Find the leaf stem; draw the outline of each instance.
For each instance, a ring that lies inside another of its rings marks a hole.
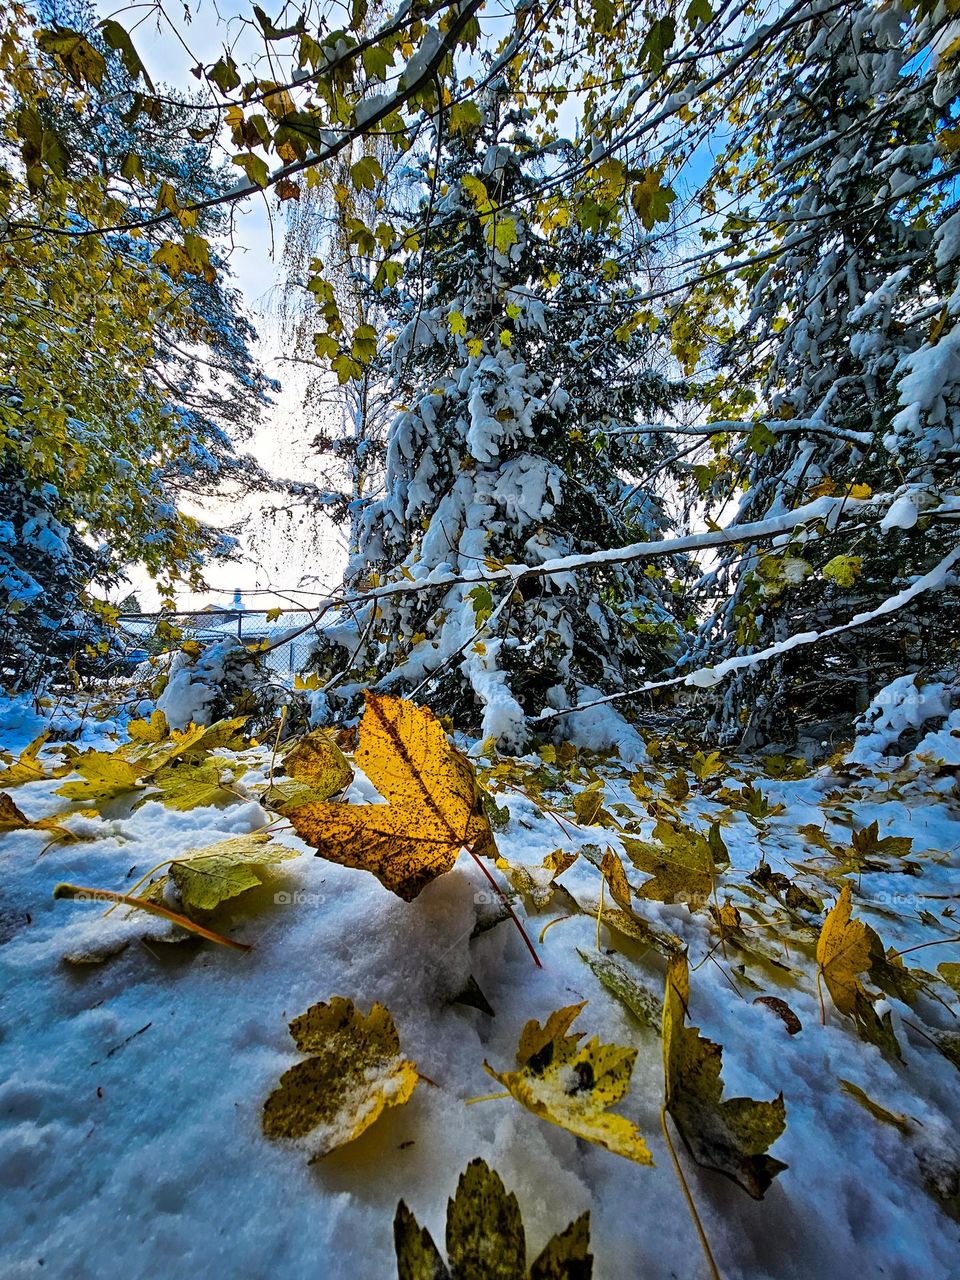
[[[522,924],[512,907],[505,893],[478,856],[471,847],[468,851],[497,894],[516,926],[537,967],[542,969],[543,965],[535,950],[533,945]]]
[[[55,899],[87,899],[95,901],[110,901],[161,916],[177,925],[206,939],[227,947],[244,952],[251,950],[250,944],[241,943],[210,930],[190,919],[159,904],[109,890],[72,885],[68,883],[59,883],[52,892]]]
[[[570,914],[566,914],[555,918],[549,921],[543,928],[540,933],[538,940],[541,945],[548,930],[558,923],[571,918]]]
[[[287,706],[285,703],[281,709],[270,765],[268,789],[273,787],[273,782],[275,762],[281,736],[287,712]]]
[[[700,1240],[710,1272],[711,1280],[722,1280],[714,1258],[694,1201],[681,1166],[668,1129],[666,1101],[660,1107],[661,1129],[673,1163],[675,1171]]]
[[[891,953],[889,958],[897,958],[912,952],[929,946],[948,945],[960,942],[960,935],[943,939],[937,939],[912,946],[899,951],[895,951]]]

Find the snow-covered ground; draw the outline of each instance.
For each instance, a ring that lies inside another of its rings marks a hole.
[[[267,825],[272,817],[253,798],[178,813],[150,800],[134,811],[120,800],[67,822],[88,840],[48,847],[48,831],[11,831],[0,836],[0,1276],[156,1277],[378,1280],[396,1274],[391,1223],[400,1197],[441,1243],[447,1200],[469,1160],[482,1155],[520,1199],[531,1257],[575,1216],[589,1208],[597,1280],[690,1278],[706,1274],[704,1259],[658,1126],[663,1073],[659,1035],[634,1021],[577,955],[596,948],[596,920],[561,893],[539,913],[520,912],[544,965],[538,970],[509,920],[473,935],[495,909],[486,880],[467,855],[408,904],[388,892],[369,874],[322,861],[288,829],[274,829],[276,840],[304,853],[216,917],[216,929],[253,945],[245,955],[192,939],[172,946],[157,918],[51,896],[59,880],[124,891],[162,859]],[[720,946],[710,910],[636,899],[636,912],[680,935],[689,946],[692,1022],[723,1046],[727,1096],[785,1097],[787,1126],[771,1153],[788,1164],[760,1203],[717,1174],[700,1170],[676,1144],[722,1275],[804,1280],[856,1274],[893,1280],[944,1280],[957,1274],[958,1227],[941,1202],[958,1197],[956,1126],[960,1108],[960,1075],[929,1034],[958,1026],[956,996],[936,976],[937,964],[960,960],[954,911],[960,831],[955,772],[909,758],[900,764],[822,768],[808,776],[774,781],[756,765],[734,760],[703,785],[688,772],[693,746],[655,753],[643,776],[657,800],[682,767],[692,794],[677,804],[683,822],[700,828],[719,815],[732,866],[717,881],[716,900],[780,919],[780,905],[745,878],[762,857],[829,908],[843,880],[824,877],[839,861],[797,830],[813,823],[838,847],[876,820],[879,834],[911,837],[907,855],[871,859],[900,870],[850,872],[855,910],[896,950],[935,942],[904,960],[934,976],[912,1007],[888,1000],[905,1061],[886,1058],[827,1003],[822,1026],[814,956],[817,919],[790,925],[787,950],[778,931],[757,929],[773,961]],[[423,1077],[409,1104],[389,1110],[358,1139],[311,1166],[297,1145],[265,1138],[259,1121],[264,1100],[297,1056],[287,1030],[289,1018],[334,995],[386,1005]],[[591,1035],[639,1047],[631,1092],[618,1109],[637,1121],[655,1157],[655,1168],[640,1167],[536,1118],[508,1098],[470,1103],[494,1087],[482,1064],[511,1069],[522,1024],[582,999],[590,1000],[577,1025]],[[551,850],[620,845],[615,827],[578,826],[568,801],[590,775],[585,766],[546,790],[528,762],[501,761],[487,780],[511,820],[496,833],[502,857],[537,867]],[[597,762],[607,812],[649,837],[654,822],[630,788],[638,767]],[[601,943],[641,982],[662,991],[664,961],[602,926]],[[68,807],[52,778],[8,789],[31,820]],[[560,879],[581,903],[597,902],[601,876],[584,855]],[[735,791],[753,779],[776,813],[751,817],[718,797],[719,784]],[[877,1104],[906,1117],[905,1132],[870,1115],[838,1081],[859,1085]],[[245,792],[255,795],[269,768],[269,748],[243,752]],[[7,718],[1,745],[16,752],[38,729],[23,716]],[[472,974],[497,1016],[452,1002]],[[71,964],[65,959],[125,938],[131,945],[103,963]],[[803,1024],[797,1035],[755,997],[783,997]],[[86,735],[108,750],[110,726],[93,724]],[[645,878],[624,859],[634,887]],[[368,794],[361,777],[348,796]]]

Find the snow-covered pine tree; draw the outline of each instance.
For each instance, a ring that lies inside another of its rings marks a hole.
[[[664,523],[663,507],[643,481],[643,463],[655,463],[656,446],[642,459],[633,458],[623,429],[654,416],[672,400],[671,385],[653,366],[650,334],[638,325],[619,330],[607,302],[637,283],[636,252],[595,207],[573,208],[538,194],[545,158],[525,131],[524,114],[491,94],[476,125],[445,138],[438,172],[425,156],[418,171],[422,190],[420,246],[392,295],[395,319],[391,379],[399,411],[388,436],[386,495],[366,509],[347,580],[355,585],[422,580],[432,574],[465,575],[492,564],[540,565],[558,556],[599,551],[658,534]],[[521,580],[517,585],[460,584],[383,598],[359,616],[362,644],[357,656],[362,677],[380,687],[413,694],[506,747],[518,748],[529,736],[531,720],[546,709],[567,707],[661,669],[678,633],[667,580],[613,563],[605,566]],[[562,721],[573,734],[606,736],[586,714]]]
[[[715,186],[735,195],[737,206],[721,234],[750,249],[755,261],[739,275],[746,294],[732,337],[720,351],[721,392],[714,404],[716,418],[738,417],[756,387],[756,427],[749,423],[706,486],[715,503],[737,502],[733,523],[762,518],[821,494],[894,493],[894,506],[879,526],[875,515],[852,534],[845,525],[815,543],[804,540],[725,555],[711,582],[720,603],[704,629],[695,663],[762,649],[802,632],[820,632],[870,610],[934,567],[955,542],[949,522],[921,516],[958,488],[960,332],[955,323],[960,242],[953,121],[958,71],[945,10],[901,2],[881,6],[847,5],[796,28],[789,57],[779,53],[762,90],[766,111],[741,114],[747,122],[717,166]],[[725,740],[760,741],[791,736],[798,717],[815,720],[860,709],[869,694],[900,673],[956,665],[960,633],[956,577],[941,591],[922,594],[891,623],[884,617],[824,643],[741,671],[727,684],[717,725]]]

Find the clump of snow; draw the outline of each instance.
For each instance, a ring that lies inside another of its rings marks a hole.
[[[209,724],[212,718],[210,709],[217,696],[217,687],[224,679],[224,659],[228,651],[237,648],[235,641],[223,641],[210,646],[194,660],[180,651],[173,656],[167,684],[157,701],[158,709],[163,712],[169,727],[182,730],[190,723],[201,725]]]
[[[940,727],[925,734],[914,750],[914,756],[928,758],[947,766],[960,767],[960,706],[951,712]]]
[[[125,724],[129,714],[142,714],[138,708],[128,708],[126,712],[114,712],[109,716],[94,718],[85,707],[81,709],[73,704],[51,694],[36,695],[24,693],[12,697],[0,698],[0,748],[16,754],[40,734],[47,732],[57,741],[82,742],[85,747],[110,750],[125,731]]]
[[[891,751],[908,730],[916,730],[931,720],[948,717],[951,709],[951,694],[957,692],[949,685],[940,681],[919,682],[917,674],[907,674],[896,678],[880,690],[858,722],[856,741],[850,755],[851,760],[861,763],[875,763],[884,755],[897,753]]]
[[[894,500],[882,519],[880,525],[881,531],[888,532],[894,529],[910,529],[917,523],[918,513],[916,497],[913,492],[908,491],[898,495]]]
[[[586,707],[558,720],[561,734],[578,746],[597,751],[615,750],[623,761],[629,763],[641,763],[647,760],[646,746],[640,733],[610,702],[591,707]],[[579,703],[587,703],[602,696],[599,690],[585,687],[580,694]]]

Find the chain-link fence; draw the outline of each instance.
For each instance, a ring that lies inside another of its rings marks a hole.
[[[281,674],[299,674],[305,671],[317,639],[310,630],[284,643],[282,635],[310,623],[310,615],[303,611],[285,611],[279,618],[268,618],[268,610],[217,610],[206,611],[169,611],[151,614],[121,614],[117,622],[129,639],[132,661],[178,647],[190,639],[205,645],[231,640],[250,646],[265,642],[274,646],[262,656],[269,668]]]

